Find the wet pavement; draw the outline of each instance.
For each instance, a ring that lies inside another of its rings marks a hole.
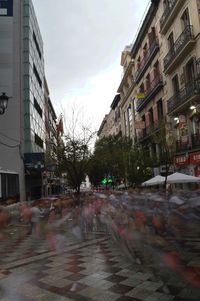
[[[183,279],[178,278],[175,273],[164,283],[159,276],[154,274],[153,271],[146,270],[141,265],[133,263],[130,259],[124,255],[123,251],[118,244],[112,240],[109,234],[105,230],[97,231],[86,234],[84,240],[79,240],[72,232],[61,229],[57,232],[51,240],[43,239],[34,239],[31,235],[27,234],[27,227],[10,227],[1,234],[0,249],[0,301],[40,301],[44,300],[67,301],[73,300],[82,301],[127,301],[132,300],[155,301],[166,301],[170,300],[179,301],[189,301],[200,300],[200,289],[192,286]]]

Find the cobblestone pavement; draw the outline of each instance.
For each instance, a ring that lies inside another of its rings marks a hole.
[[[151,301],[189,301],[200,300],[200,290],[192,286],[172,273],[171,277],[167,279],[165,283],[151,271],[147,271],[139,265],[133,263],[123,255],[118,245],[113,242],[108,235],[102,231],[87,234],[86,238],[82,241],[78,241],[76,237],[71,233],[62,231],[58,232],[54,237],[56,249],[51,251],[49,243],[45,239],[33,240],[31,236],[27,234],[27,229],[22,227],[10,228],[1,235],[0,246],[0,301],[41,301],[45,300],[54,301],[70,301],[74,300],[81,301],[132,301],[136,300]],[[166,283],[169,290],[166,292]]]

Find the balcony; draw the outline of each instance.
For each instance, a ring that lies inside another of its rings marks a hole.
[[[137,112],[140,112],[148,103],[162,88],[163,86],[163,80],[161,75],[159,73],[150,84],[149,88],[148,89],[145,93],[145,97],[141,100],[139,100],[138,99],[136,108]]]
[[[190,52],[195,43],[195,39],[193,33],[193,27],[190,25],[188,25],[181,34],[176,41],[174,45],[167,54],[164,59],[164,72],[167,74],[174,70],[180,61],[182,60],[186,53],[188,53]]]
[[[145,55],[143,59],[140,64],[140,66],[135,75],[135,81],[138,85],[138,83],[144,74],[146,70],[156,54],[159,50],[159,43],[157,38],[155,38],[155,39],[150,46]]]
[[[191,136],[192,144],[192,148],[200,148],[200,134],[192,134]]]
[[[196,100],[199,96],[200,90],[200,80],[195,80],[193,81],[192,81],[188,84],[182,89],[177,92],[179,93],[177,93],[170,98],[167,103],[168,113],[172,113],[174,110],[179,109],[185,105],[189,102]]]
[[[176,151],[177,153],[181,152],[185,152],[191,149],[191,145],[190,144],[186,144],[180,143],[182,142],[178,140],[177,142],[176,140]]]
[[[173,21],[177,14],[180,10],[181,6],[184,4],[184,0],[171,0],[171,4],[166,6],[166,7],[162,16],[160,20],[160,33],[162,34],[166,34],[166,33]]]

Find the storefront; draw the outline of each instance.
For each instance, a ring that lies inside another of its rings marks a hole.
[[[190,175],[200,177],[200,151],[198,152],[186,153],[175,157],[175,164],[177,171]]]

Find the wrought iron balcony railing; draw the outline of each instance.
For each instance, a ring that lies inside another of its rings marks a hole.
[[[175,59],[180,53],[190,40],[194,39],[193,31],[193,27],[190,25],[188,25],[181,34],[176,41],[173,46],[165,57],[164,60],[164,71],[172,64],[173,64]]]
[[[192,143],[192,147],[195,148],[200,148],[200,134],[192,134],[191,137]]]
[[[170,15],[172,11],[176,4],[177,0],[171,0],[170,3],[170,5],[167,5],[162,16],[160,20],[160,26],[161,32],[164,26],[166,21]]]
[[[145,96],[142,100],[138,100],[136,109],[137,111],[141,111],[153,96],[157,94],[163,86],[163,80],[161,75],[159,73],[150,84],[148,89],[149,90],[145,91]]]
[[[141,61],[139,69],[136,71],[135,78],[135,82],[138,83],[144,73],[146,69],[150,63],[154,56],[157,52],[159,49],[159,45],[158,38],[155,37],[154,41],[152,43],[146,53],[142,61]]]
[[[200,92],[200,80],[196,80],[192,81],[183,88],[180,90],[169,99],[167,103],[168,111],[168,113],[170,113],[177,108],[182,105],[186,102],[191,98],[198,95]]]
[[[179,153],[177,152],[182,152],[187,151],[191,149],[191,145],[190,144],[186,144],[180,143],[182,142],[178,140],[177,142],[176,140],[176,152]]]

